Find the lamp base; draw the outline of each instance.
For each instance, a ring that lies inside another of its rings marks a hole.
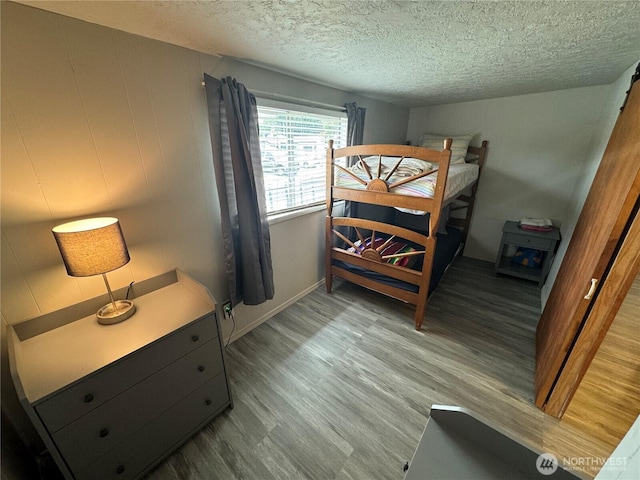
[[[112,302],[102,307],[96,314],[98,323],[105,325],[115,324],[125,320],[132,316],[135,312],[136,308],[132,301],[128,300],[116,300],[115,302],[117,309],[114,309]]]

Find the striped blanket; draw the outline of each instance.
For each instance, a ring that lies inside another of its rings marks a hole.
[[[445,189],[445,203],[456,196],[463,190],[477,179],[479,168],[477,164],[450,164],[449,173]],[[429,198],[433,197],[438,171],[416,180],[391,189],[391,193]],[[405,158],[398,169],[386,182],[389,184],[415,174],[435,168],[431,163],[420,160]],[[341,170],[336,169],[335,180],[335,186],[358,189],[364,189],[363,185]],[[385,177],[387,172],[396,164],[398,159],[394,157],[382,157],[382,167],[381,178]],[[374,179],[377,175],[378,163],[378,157],[370,157],[365,159]],[[358,164],[350,168],[352,172],[365,181],[370,180],[363,167]]]

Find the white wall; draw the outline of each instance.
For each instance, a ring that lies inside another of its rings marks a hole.
[[[636,62],[612,84],[607,89],[607,97],[597,125],[591,138],[588,151],[579,176],[576,180],[574,189],[565,212],[561,232],[564,240],[560,245],[556,258],[542,291],[542,307],[545,305],[555,279],[569,243],[598,167],[606,148],[607,143],[620,112],[620,108],[623,102],[630,84],[630,79],[635,70]]]
[[[102,278],[75,278],[67,276],[50,229],[58,223],[87,216],[112,215],[119,218],[132,256],[130,264],[108,275],[114,289],[179,267],[206,285],[219,301],[228,297],[223,267],[219,209],[214,179],[205,97],[201,83],[203,71],[218,77],[231,75],[250,88],[337,105],[353,100],[367,109],[365,142],[404,142],[409,110],[245,64],[208,55],[12,3],[2,1],[2,123],[1,248],[2,328],[104,293]],[[323,277],[324,211],[273,225],[271,229],[276,298],[260,306],[239,308],[236,312],[237,332],[244,332],[316,285]],[[20,424],[7,373],[6,347],[3,333],[2,358],[2,408]],[[231,322],[222,322],[225,337],[231,332]]]
[[[465,255],[494,262],[501,238],[501,228],[506,220],[517,220],[523,217],[544,217],[553,219],[557,224],[563,223],[578,179],[587,160],[591,139],[600,125],[599,120],[608,98],[609,87],[605,86],[576,89],[411,109],[407,138],[415,144],[422,133],[429,132],[450,135],[475,133],[472,144],[479,145],[480,140],[488,140],[489,147],[486,161],[479,187]]]
[[[464,255],[494,262],[499,246],[502,226],[505,220],[517,220],[524,216],[551,218],[560,228],[562,240],[547,280],[541,291],[541,302],[544,307],[569,243],[578,218],[617,117],[635,67],[635,62],[617,81],[609,85],[412,109],[406,138],[415,144],[422,133],[429,132],[451,135],[477,133],[472,144],[478,144],[482,140],[489,140],[489,152],[478,191],[477,201],[471,226],[469,243]]]

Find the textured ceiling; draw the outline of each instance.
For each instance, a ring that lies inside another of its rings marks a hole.
[[[610,83],[640,58],[640,1],[454,1],[276,0],[230,1],[212,0],[208,1],[19,1],[25,4],[204,52],[243,60],[349,91],[407,106],[418,106],[456,102]]]

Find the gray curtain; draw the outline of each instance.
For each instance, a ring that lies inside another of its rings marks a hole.
[[[230,301],[235,305],[242,301],[248,305],[256,305],[274,297],[274,290],[269,231],[259,142],[257,109],[255,97],[240,83],[230,77],[219,80],[204,74],[213,158],[221,215],[225,268],[229,286]]]
[[[347,118],[348,122],[347,127],[347,146],[362,145],[363,141],[364,124],[366,109],[361,107],[357,107],[356,101],[352,103],[346,103],[345,106],[347,114]],[[354,164],[359,159],[349,158],[350,166]]]
[[[364,124],[366,109],[358,106],[355,102],[345,104],[348,122],[347,127],[347,146],[362,145],[363,139]],[[347,201],[346,200],[344,210],[346,217],[358,217],[358,212],[359,204],[355,202]],[[348,161],[349,166],[353,166],[359,160],[358,157],[349,157]],[[348,238],[355,238],[355,231],[349,227]]]

